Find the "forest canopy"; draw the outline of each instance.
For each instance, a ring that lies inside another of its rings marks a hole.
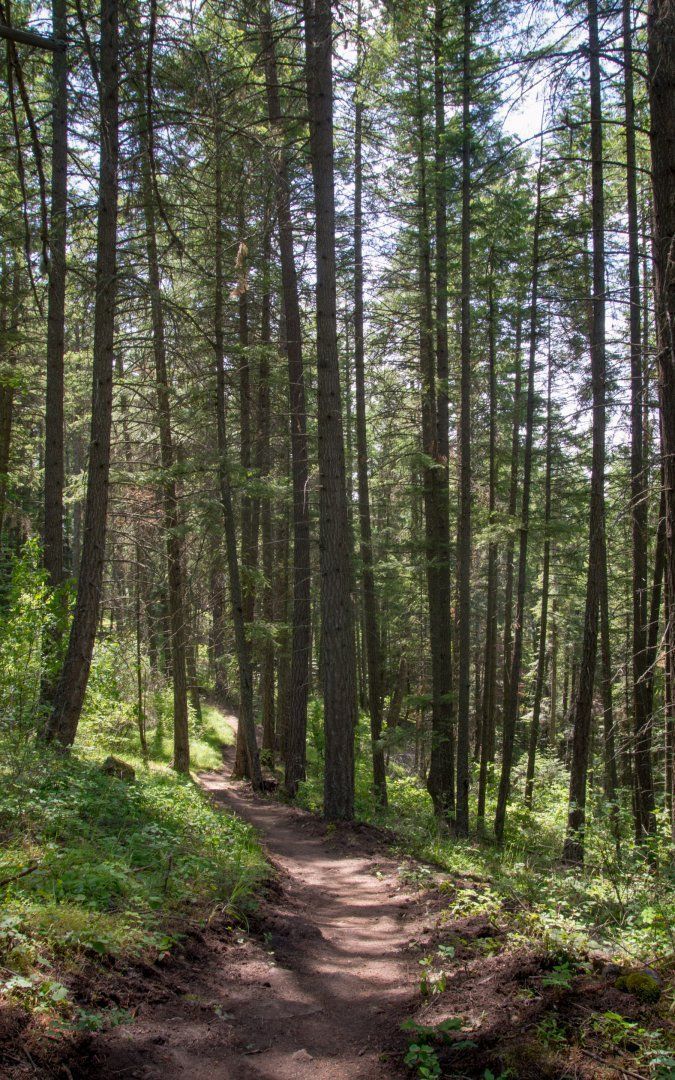
[[[0,11],[0,766],[18,831],[31,769],[46,787],[66,770],[91,769],[109,753],[130,760],[164,798],[150,765],[185,776],[218,756],[221,707],[238,715],[234,773],[340,822],[364,818],[399,824],[413,848],[453,865],[462,851],[513,885],[523,858],[566,908],[571,870],[591,861],[609,898],[617,875],[632,891],[614,925],[600,899],[585,928],[644,953],[669,954],[675,817],[675,258],[675,10],[671,2],[440,0],[167,3],[3,0]],[[13,880],[34,858],[10,828],[4,877]],[[240,836],[239,876],[255,882],[257,861]],[[652,896],[662,906],[659,927],[639,921]],[[17,887],[27,904],[41,879],[30,872]]]

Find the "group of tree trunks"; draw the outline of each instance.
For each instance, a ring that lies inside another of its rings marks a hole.
[[[431,751],[427,784],[437,814],[452,819],[459,837],[469,832],[472,506],[472,67],[473,5],[467,0],[462,7],[461,150],[461,262],[456,625],[453,616],[450,498],[446,76],[442,45],[447,17],[442,0],[435,0],[433,23],[433,173],[430,177],[419,54],[416,58],[417,235],[422,472],[431,685]],[[653,241],[663,496],[651,599],[648,587],[647,489],[643,423],[644,386],[631,6],[622,0],[631,397],[632,661],[636,833],[639,839],[654,831],[654,787],[651,762],[653,679],[662,577],[665,571],[666,667],[672,693],[675,589],[675,2],[650,0],[647,27],[654,236]],[[329,819],[350,819],[354,812],[354,738],[357,698],[352,556],[337,332],[332,0],[303,0],[305,65],[316,248],[316,348],[321,672],[325,735],[324,810]],[[108,504],[115,334],[119,131],[119,0],[100,0],[100,44],[90,57],[100,105],[100,154],[90,437],[77,595],[67,644],[61,648],[64,620],[58,620],[44,648],[62,657],[60,672],[42,686],[46,737],[69,747],[75,738],[91,665],[102,589]],[[603,117],[597,2],[587,0],[592,240],[588,334],[592,396],[592,452],[583,640],[574,699],[568,823],[563,856],[572,863],[582,860],[598,648],[601,659],[607,798],[616,799],[605,519],[606,295]],[[261,0],[255,21],[275,163],[273,204],[281,266],[284,342],[288,365],[292,502],[292,602],[287,726],[284,732],[285,788],[292,798],[305,774],[311,631],[307,424],[301,315],[292,208],[288,142],[278,77],[275,23],[269,0]],[[65,578],[63,526],[64,452],[64,346],[68,132],[68,32],[66,0],[52,0],[53,38],[14,29],[2,8],[12,78],[25,98],[17,42],[50,50],[52,57],[51,206],[43,190],[43,252],[48,271],[43,562],[50,586],[58,590]],[[189,770],[187,614],[157,227],[161,215],[153,153],[153,18],[145,55],[131,4],[124,8],[127,32],[138,48],[133,76],[160,443],[174,710],[174,766],[183,773]],[[239,545],[228,448],[225,371],[222,158],[224,100],[210,87],[215,178],[213,353],[220,498],[239,681],[240,737],[236,767],[260,788],[262,777],[255,723],[250,628],[259,529],[262,533],[265,579],[272,579],[270,503],[242,500],[242,537]],[[540,336],[539,297],[542,173],[540,158],[532,232],[522,480],[518,477],[521,417],[521,319],[517,324],[509,519],[518,525],[518,558],[513,602],[515,540],[509,539],[505,568],[501,770],[494,830],[500,842],[504,834],[521,694],[534,429],[535,365]],[[363,101],[359,93],[361,38],[357,31],[353,206],[355,427],[364,647],[376,801],[387,805],[386,772],[382,740],[384,694],[382,640],[374,567],[366,409],[363,228]],[[482,698],[475,700],[479,830],[484,827],[487,778],[495,753],[498,677],[496,544],[490,543],[487,562],[487,607]],[[533,709],[528,748],[526,803],[531,806],[545,670],[551,545],[551,364],[549,343],[543,582]],[[269,391],[262,360],[259,409],[267,434],[252,449],[248,361],[241,359],[241,468],[270,472]],[[495,516],[495,282],[499,273],[491,254],[489,297],[489,520]],[[274,755],[273,653],[263,662],[264,751]],[[239,322],[242,357],[248,346],[245,213],[241,203]],[[2,388],[0,526],[3,514],[12,412],[11,389]],[[263,302],[263,347],[269,344],[269,284]],[[12,322],[13,303],[3,287],[2,326]],[[261,602],[269,616],[274,602],[269,584]],[[390,704],[393,718],[403,693],[398,683]],[[269,277],[271,218],[265,240]]]

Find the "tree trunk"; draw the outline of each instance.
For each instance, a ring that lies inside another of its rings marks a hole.
[[[51,588],[59,586],[64,579],[63,506],[64,466],[64,359],[67,207],[68,117],[68,53],[64,49],[54,51],[52,62],[52,129],[51,204],[49,238],[49,271],[47,333],[47,371],[45,421],[44,498],[44,565]],[[52,0],[52,22],[54,39],[67,40],[67,0]]]
[[[549,327],[549,342],[546,440],[544,535],[541,607],[538,649],[538,656],[532,719],[530,728],[525,790],[525,804],[528,809],[532,808],[534,784],[535,761],[539,735],[541,706],[546,670],[547,646],[547,626],[549,597],[550,553],[551,484],[552,452],[551,394],[552,376],[550,333]]]
[[[513,760],[516,722],[519,708],[523,634],[527,575],[527,560],[533,443],[534,407],[534,378],[537,341],[540,231],[541,213],[542,163],[540,158],[537,180],[536,202],[533,237],[527,400],[522,494],[515,624],[511,665],[508,684],[509,692],[504,705],[502,748],[502,761],[495,821],[495,835],[498,842],[502,843],[510,785]]]
[[[635,740],[635,763],[637,790],[637,811],[636,830],[638,834],[649,833],[655,827],[651,762],[651,714],[647,694],[647,593],[648,499],[647,477],[643,453],[644,428],[643,423],[644,393],[640,274],[639,233],[635,133],[635,116],[631,8],[630,0],[622,0],[623,22],[624,98],[627,176],[626,181],[628,232],[629,318],[631,361],[631,495],[633,616],[632,659],[633,683],[633,717]]]
[[[484,825],[488,772],[494,745],[495,724],[496,669],[497,606],[496,601],[497,575],[497,544],[491,533],[495,527],[496,491],[496,378],[495,307],[493,291],[493,269],[491,252],[488,291],[488,349],[489,413],[489,476],[488,517],[491,534],[488,550],[485,645],[482,705],[480,722],[479,759],[479,775],[477,805],[477,828],[482,834]]]
[[[354,163],[355,186],[354,193],[354,330],[356,429],[359,519],[364,621],[364,641],[367,665],[367,680],[372,752],[373,788],[376,805],[381,808],[387,806],[386,772],[384,752],[381,740],[382,730],[382,662],[376,590],[375,585],[369,485],[365,378],[364,365],[364,275],[362,241],[363,223],[362,194],[363,190],[362,155],[363,105],[360,96],[360,86],[357,80],[355,112]],[[359,1],[357,27],[357,68],[360,75],[362,61],[361,50],[361,10]]]
[[[289,562],[290,540],[289,517],[284,507],[275,531],[277,556],[275,563],[275,610],[278,620],[284,628],[280,635],[277,664],[276,726],[275,743],[283,761],[286,762],[289,737],[291,703],[291,635],[286,628],[290,621],[291,607]],[[306,730],[306,708],[304,716]]]
[[[239,276],[238,286],[239,390],[240,437],[239,445],[242,491],[240,502],[241,540],[241,585],[244,619],[247,629],[253,623],[255,607],[255,576],[258,554],[258,528],[257,499],[253,499],[249,491],[252,471],[252,402],[248,305],[246,225],[242,196],[238,219],[239,244],[236,260],[236,269]],[[248,756],[244,728],[240,725],[237,731],[233,776],[238,777],[249,777]],[[252,681],[254,676],[254,669],[252,657],[252,643],[249,636],[248,650],[250,659]]]
[[[265,626],[265,635],[262,645],[260,684],[262,719],[262,749],[265,762],[273,766],[275,746],[275,718],[274,703],[275,650],[272,629],[274,618],[272,519],[272,503],[269,490],[265,490],[260,500],[262,563],[264,582],[262,593],[261,613]],[[271,466],[270,430],[271,422],[270,367],[271,331],[270,261],[271,226],[266,220],[263,242],[263,266],[262,281],[260,358],[258,376],[258,411],[257,470],[262,484],[268,483]]]
[[[317,350],[317,412],[318,432],[321,599],[321,641],[325,736],[324,811],[328,820],[351,820],[354,812],[354,731],[357,717],[356,698],[356,673],[351,596],[350,540],[345,480],[345,466],[336,317],[336,288],[332,54],[332,0],[304,0],[311,161],[315,202],[317,275],[316,292]]]
[[[553,598],[551,616],[551,655],[550,678],[550,699],[548,733],[548,743],[549,751],[554,751],[557,737],[558,682],[558,628],[556,587],[554,582],[553,591]]]
[[[295,797],[299,783],[305,775],[307,714],[311,649],[310,554],[307,429],[301,322],[291,209],[289,171],[283,130],[274,40],[268,2],[262,5],[261,36],[264,57],[268,115],[272,134],[279,142],[276,164],[276,204],[281,266],[286,351],[288,359],[291,457],[293,553],[292,604],[292,621],[287,695],[285,683],[287,648],[280,658],[279,695],[282,696],[282,664],[284,676],[284,695],[278,713],[283,735],[282,741],[285,765],[284,787],[287,795]]]
[[[216,375],[216,408],[220,495],[223,514],[226,553],[229,577],[229,590],[239,672],[239,726],[242,730],[247,760],[247,769],[254,790],[262,790],[262,778],[256,734],[253,701],[253,677],[249,642],[247,635],[238,558],[235,518],[229,472],[226,427],[223,318],[224,273],[223,258],[222,140],[220,126],[220,118],[217,112],[215,123],[215,276],[214,334]]]
[[[438,442],[440,428],[438,421],[439,402],[434,355],[429,214],[429,203],[421,80],[421,59],[417,57],[418,191],[418,224],[420,363],[422,412],[423,488],[426,575],[429,617],[429,648],[431,659],[431,732],[430,765],[426,783],[437,815],[448,818],[454,811],[455,796],[454,777],[454,738],[453,723],[449,572],[449,542],[444,546],[445,516],[442,487],[444,466]],[[447,429],[447,390],[446,386],[446,425]],[[441,264],[446,259],[441,250]],[[446,368],[447,372],[447,343],[446,339]],[[436,80],[437,92],[440,73]]]
[[[605,388],[606,370],[605,347],[605,268],[602,105],[601,98],[597,0],[588,0],[590,83],[593,262],[593,280],[591,346],[591,372],[593,404],[592,457],[589,526],[589,555],[583,643],[574,721],[567,832],[563,855],[565,861],[576,864],[583,863],[586,795],[597,649],[601,580],[601,558],[605,543],[604,475],[605,471]]]
[[[654,705],[654,670],[657,657],[661,596],[662,586],[664,578],[666,526],[665,517],[665,493],[662,474],[662,480],[654,557],[653,576],[650,599],[649,615],[646,627],[647,634],[646,641],[645,679],[646,683],[646,707],[648,716],[653,715]]]
[[[0,387],[0,549],[2,546],[2,536],[5,518],[14,412],[14,386],[11,372],[15,365],[12,341],[7,340],[9,330],[13,338],[18,326],[20,301],[20,275],[18,264],[14,264],[12,275],[11,296],[7,298],[7,268],[3,267],[0,326],[2,358],[7,364],[7,370],[2,372],[2,383]]]
[[[675,207],[674,186],[675,166],[675,3],[671,0],[649,0],[647,21],[648,41],[649,96],[651,112],[650,134],[652,155],[653,223],[653,247],[662,450],[665,500],[665,557],[667,590],[672,610],[675,594],[675,256]],[[675,635],[671,631],[667,640],[667,670],[672,672],[675,665],[673,658]]]
[[[89,675],[98,619],[103,577],[109,485],[114,333],[117,274],[116,258],[118,187],[118,0],[101,0],[100,81],[100,178],[99,183],[91,429],[86,502],[81,563],[76,604],[67,650],[54,695],[52,711],[47,725],[47,737],[69,747],[75,739]]]
[[[615,802],[618,783],[616,756],[615,726],[612,688],[613,684],[611,654],[606,536],[599,552],[599,589],[601,652],[601,673],[603,712],[603,739],[604,789],[607,800],[611,805]]]
[[[387,727],[394,730],[400,722],[402,708],[407,686],[408,674],[408,665],[404,656],[401,656],[398,665],[394,689],[389,702],[389,707],[387,717]]]
[[[152,342],[155,371],[160,452],[162,475],[161,483],[167,568],[169,618],[171,634],[171,658],[174,719],[173,766],[177,772],[188,774],[190,761],[188,721],[187,635],[178,498],[174,473],[175,457],[171,420],[170,387],[167,365],[164,307],[162,298],[157,240],[155,195],[152,154],[152,118],[149,112],[151,97],[139,72],[137,76],[138,118],[138,132],[141,151],[141,181],[152,330]],[[147,59],[147,71],[151,74],[152,54]],[[148,73],[148,88],[152,77]]]
[[[457,795],[455,831],[458,836],[469,836],[469,722],[470,700],[471,612],[471,319],[471,78],[471,29],[472,7],[470,0],[465,0],[463,13],[462,140],[462,214],[461,237],[461,368],[459,438],[460,480],[457,577],[458,581],[458,670],[457,767]]]
[[[517,505],[520,444],[521,400],[522,332],[521,304],[518,305],[515,339],[515,372],[513,405],[508,512],[509,524],[509,532],[506,547],[505,572],[502,686],[502,717],[505,713],[508,698],[512,648],[513,592],[514,559],[515,539],[514,534]]]
[[[675,841],[675,700],[674,696],[675,680],[675,667],[674,663],[675,653],[672,640],[673,634],[673,612],[671,598],[666,594],[665,612],[666,626],[666,660],[664,694],[666,757],[665,767],[666,805],[669,813],[671,841]]]
[[[211,637],[211,648],[214,688],[217,701],[221,704],[225,704],[229,696],[225,658],[225,590],[220,552],[218,551],[212,562],[210,577],[210,603],[212,620]]]

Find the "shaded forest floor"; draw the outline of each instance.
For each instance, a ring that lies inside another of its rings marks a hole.
[[[85,1078],[123,1077],[204,1080],[288,1080],[311,1076],[321,1080],[382,1080],[399,1076],[493,1078],[672,1077],[668,1060],[670,1022],[664,1010],[616,987],[617,970],[601,956],[585,957],[554,951],[513,928],[508,909],[476,911],[475,899],[490,884],[471,875],[445,876],[396,852],[394,834],[366,825],[331,828],[314,815],[270,797],[255,797],[246,785],[229,780],[232,748],[227,748],[224,769],[201,773],[200,782],[211,797],[257,828],[274,872],[253,918],[244,926],[223,912],[174,951],[153,963],[91,970],[78,990],[83,1000],[97,1007],[127,1010],[133,1019],[116,1027],[51,1043],[16,1040],[16,1059],[6,1075]]]

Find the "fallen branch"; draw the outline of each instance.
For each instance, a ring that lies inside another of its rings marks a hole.
[[[611,1064],[605,1061],[600,1057],[581,1047],[579,1047],[582,1054],[595,1061],[601,1064],[606,1068],[611,1069],[624,1076],[637,1080],[647,1080],[646,1076],[631,1071],[621,1066]]]
[[[0,888],[1,888],[17,880],[26,876],[39,868],[40,863],[34,863],[21,871],[10,876],[4,879],[0,880]]]

